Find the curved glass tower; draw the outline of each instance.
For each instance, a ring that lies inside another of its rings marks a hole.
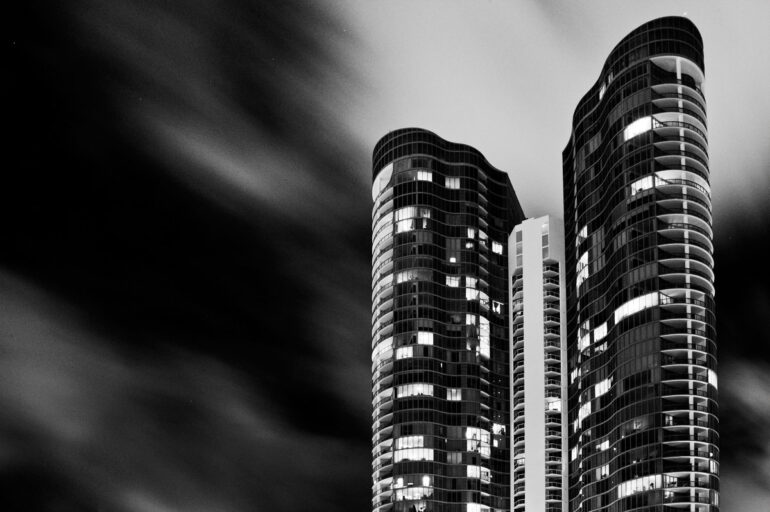
[[[446,141],[426,130],[410,128],[390,132],[376,144],[373,155],[372,280],[373,511],[400,511],[487,512],[509,510],[510,461],[509,438],[508,264],[507,241],[513,226],[524,218],[507,174],[492,167],[475,148]]]
[[[569,494],[571,511],[718,511],[718,428],[712,227],[702,41],[699,32],[687,18],[667,17],[646,23],[626,36],[611,52],[596,83],[580,101],[574,115],[571,139],[563,153],[567,281],[568,351]]]

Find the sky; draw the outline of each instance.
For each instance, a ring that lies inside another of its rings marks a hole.
[[[93,0],[55,4],[34,0],[12,6],[6,48],[11,71],[6,94],[10,160],[0,177],[0,215],[3,237],[0,272],[0,482],[5,510],[165,511],[326,511],[367,509],[370,495],[370,289],[371,149],[388,130],[417,125],[480,149],[492,164],[509,172],[527,216],[561,212],[561,152],[568,139],[573,107],[594,81],[612,47],[630,30],[656,16],[685,13],[700,27],[705,43],[712,182],[714,199],[721,408],[722,510],[764,511],[770,494],[770,405],[770,337],[759,320],[770,314],[770,274],[761,257],[770,228],[770,152],[767,143],[770,126],[768,5],[762,2],[344,2],[193,0],[179,5],[142,0]]]

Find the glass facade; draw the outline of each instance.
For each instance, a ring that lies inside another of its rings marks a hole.
[[[426,130],[410,128],[390,132],[377,143],[373,157],[372,310],[373,486],[372,511],[397,511],[489,512],[509,510],[510,478],[508,307],[508,267],[507,240],[512,228],[524,218],[507,174],[492,167],[478,151],[465,145],[448,142]]]
[[[613,49],[596,83],[583,98],[575,111],[571,138],[563,154],[567,289],[569,495],[571,511],[718,511],[718,428],[712,227],[702,42],[698,29],[686,18],[668,17],[651,21],[632,32]]]

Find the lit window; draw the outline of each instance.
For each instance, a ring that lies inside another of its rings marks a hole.
[[[452,287],[459,287],[460,281],[460,277],[458,276],[451,276],[447,275],[446,278],[446,285]]]
[[[594,393],[595,397],[600,397],[608,392],[612,384],[612,377],[601,381],[594,386]]]
[[[481,467],[476,465],[468,465],[467,468],[467,477],[470,478],[474,478],[479,479],[481,476]]]
[[[576,288],[579,289],[584,280],[588,278],[589,274],[588,263],[588,253],[586,250],[580,257],[577,263],[576,273],[577,271],[576,280]]]
[[[396,233],[407,232],[416,229],[416,219],[408,219],[396,222]]]
[[[396,438],[395,443],[395,449],[418,448],[422,448],[424,445],[424,436],[405,436],[403,437]]]
[[[546,410],[549,411],[561,411],[562,409],[561,399],[559,398],[555,398],[551,397],[546,399]]]
[[[448,452],[447,455],[447,463],[450,464],[460,464],[462,460],[462,452]]]
[[[506,429],[505,425],[494,423],[493,422],[492,430],[493,434],[498,435],[505,434],[506,430]]]
[[[466,287],[476,289],[477,279],[474,277],[467,276],[465,279]]]
[[[434,339],[434,332],[425,332],[419,331],[417,338],[417,343],[421,345],[433,345]]]
[[[449,189],[459,189],[460,187],[460,178],[458,177],[446,177],[445,180],[445,187]]]
[[[607,464],[595,469],[596,470],[596,479],[599,480],[605,478],[609,476],[609,465]]]
[[[431,218],[431,212],[430,208],[413,206],[407,206],[399,209],[395,211],[394,216],[394,220],[399,221],[411,218]]]
[[[424,486],[414,486],[396,490],[394,497],[395,501],[416,500],[422,500],[432,496],[434,490],[430,487]]]
[[[503,303],[496,301],[492,300],[492,311],[497,314],[502,314]]]
[[[586,240],[588,235],[587,232],[587,225],[584,225],[580,230],[577,235],[576,240],[576,247],[585,240]]]
[[[637,493],[661,488],[662,484],[662,479],[661,474],[645,476],[624,482],[618,485],[617,490],[617,495],[619,499]],[[667,477],[667,481],[670,478],[677,480],[673,477]]]
[[[596,445],[597,452],[598,451],[604,451],[608,449],[609,447],[609,440],[604,440],[604,441]]]
[[[433,384],[416,383],[412,384],[401,385],[397,387],[397,397],[401,398],[404,397],[424,395],[433,395]]]
[[[483,458],[490,458],[490,434],[488,431],[475,427],[467,427],[465,436],[467,440],[467,451],[479,453]]]
[[[418,280],[429,280],[432,275],[432,271],[425,269],[412,269],[399,272],[396,276],[396,283],[401,283],[409,281]]]
[[[489,320],[482,316],[480,318],[480,327],[479,331],[480,335],[479,337],[480,341],[480,353],[482,357],[489,358],[490,356],[490,333]]]
[[[648,176],[631,183],[630,188],[630,195],[633,196],[645,190],[653,188],[665,182],[656,176]]]
[[[652,123],[652,119],[650,116],[646,116],[635,121],[630,124],[625,128],[623,133],[624,141],[628,141],[630,139],[648,131],[653,127]]]
[[[467,238],[472,239],[474,239],[476,234],[476,232],[475,228],[467,228]]]
[[[714,370],[709,369],[708,372],[708,381],[710,385],[714,386],[715,390],[716,388],[717,390],[718,386],[717,376]]]
[[[430,208],[413,206],[409,206],[395,210],[394,219],[396,222],[396,233],[411,231],[420,227],[427,228],[427,219],[431,218],[431,212]],[[423,219],[421,224],[418,219]]]
[[[578,333],[578,350],[582,351],[590,346],[590,322],[591,321],[587,320],[581,324]]]
[[[403,460],[425,460],[430,461],[434,460],[434,453],[433,449],[423,448],[408,448],[410,449],[396,450],[393,458],[394,462],[399,462]]]
[[[422,484],[425,488],[426,487],[430,486],[430,476],[426,475],[425,474],[422,478]]]
[[[659,301],[659,296],[658,292],[653,292],[630,300],[625,303],[616,309],[614,313],[614,322],[616,324],[625,318],[643,310],[652,307],[657,306]]]
[[[462,398],[461,389],[457,388],[448,388],[447,391],[447,400],[454,401],[460,401]]]
[[[419,170],[417,174],[417,179],[421,181],[432,181],[432,173],[431,171],[427,171]]]
[[[466,314],[466,325],[476,325],[477,323],[477,316],[472,314]]]
[[[570,454],[570,460],[573,461],[577,458],[578,452],[578,447],[576,446],[572,448]]]
[[[493,241],[492,242],[492,251],[495,253],[503,255],[503,245],[500,243]]]
[[[489,296],[485,292],[479,291],[479,295],[480,305],[482,308],[487,309],[489,308]]]
[[[466,300],[478,300],[479,298],[479,291],[472,288],[466,288]]]
[[[578,421],[577,419],[578,426],[582,425],[582,421],[591,413],[592,409],[590,400],[580,406],[578,413]]]
[[[605,321],[604,323],[600,325],[594,329],[594,342],[597,342],[601,340],[606,336],[607,332],[607,324]]]
[[[413,357],[413,347],[409,346],[405,347],[401,347],[397,348],[396,353],[396,359],[400,359],[409,358]]]

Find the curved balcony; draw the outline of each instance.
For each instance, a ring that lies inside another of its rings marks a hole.
[[[377,416],[383,416],[393,409],[394,397],[395,394],[393,388],[386,388],[377,394],[373,402],[373,410]]]
[[[712,221],[710,213],[706,210],[699,208],[695,209],[685,208],[684,201],[680,201],[678,205],[670,205],[665,206],[659,202],[656,211],[658,217],[670,222],[689,221],[695,221],[705,230],[710,231],[710,226]]]
[[[697,117],[705,124],[706,115],[705,106],[694,95],[676,92],[659,92],[655,90],[655,87],[662,89],[661,85],[653,86],[651,98],[652,103],[661,111],[669,112],[674,111],[680,111],[679,103],[681,100],[683,110],[691,113]]]
[[[713,254],[712,234],[710,228],[704,228],[699,224],[694,223],[694,219],[688,219],[685,221],[672,222],[658,218],[658,232],[665,237],[670,238],[675,238],[681,240],[685,240],[684,234],[687,233],[690,239],[701,245],[709,248]]]
[[[661,287],[662,290],[673,288],[683,288],[685,289],[694,287],[697,289],[706,290],[713,296],[715,292],[713,281],[713,273],[702,272],[694,268],[685,268],[678,265],[674,266],[668,266],[663,264],[659,264],[658,269]]]
[[[687,135],[696,140],[702,147],[707,148],[708,144],[707,135],[702,126],[698,126],[699,122],[695,121],[695,119],[689,116],[693,120],[687,121],[681,121],[669,120],[665,121],[658,119],[653,124],[653,128],[654,132],[664,137],[681,137],[680,130],[686,130]]]
[[[698,125],[705,133],[706,121],[705,113],[702,112],[696,103],[688,99],[686,104],[682,97],[682,106],[678,106],[678,101],[667,97],[653,99],[652,103],[653,105],[652,114],[658,117],[662,114],[681,114],[689,120],[696,120]]]
[[[704,246],[686,241],[680,241],[666,240],[659,237],[658,240],[659,258],[664,259],[675,259],[696,261],[707,268],[711,269],[714,265],[714,259],[710,252]]]
[[[708,197],[704,198],[702,193],[692,194],[687,194],[683,193],[681,185],[673,187],[674,191],[667,191],[665,182],[661,183],[662,180],[659,177],[656,181],[656,200],[659,205],[666,208],[686,207],[688,211],[692,209],[699,211],[706,219],[711,219],[711,203]],[[701,191],[696,189],[697,193]]]
[[[694,356],[705,356],[708,352],[708,345],[705,339],[696,339],[690,340],[686,338],[687,334],[682,335],[686,337],[681,340],[673,340],[669,338],[661,338],[661,349],[664,359],[668,354],[681,355],[683,354],[689,358],[689,353],[692,352]]]
[[[386,365],[378,371],[373,375],[373,392],[375,395],[379,393],[392,385],[394,377],[393,372],[393,365]]]
[[[373,510],[376,512],[383,512],[387,510],[391,510],[393,505],[392,504],[393,492],[389,489],[381,492],[377,492],[372,499]],[[392,481],[392,477],[388,479]]]
[[[652,99],[667,98],[672,98],[685,100],[697,106],[705,115],[706,111],[705,102],[701,93],[696,89],[685,84],[673,83],[665,83],[663,84],[656,84],[652,85]],[[681,94],[679,91],[681,88]]]
[[[689,461],[670,460],[663,458],[663,470],[667,473],[676,476],[686,473],[698,473],[707,474],[711,471],[709,465],[710,461],[706,459],[693,459]]]
[[[673,177],[670,172],[664,175],[656,174],[656,189],[665,193],[681,193],[683,187],[687,192],[687,197],[696,196],[707,204],[710,209],[711,201],[711,197],[710,188],[708,188],[695,179],[686,179],[689,178],[695,178],[695,176],[690,176],[686,171],[682,173],[676,173]]]
[[[372,466],[372,475],[374,480],[377,481],[385,479],[391,477],[393,474],[393,468],[392,457],[389,459],[384,458],[374,462]]]

